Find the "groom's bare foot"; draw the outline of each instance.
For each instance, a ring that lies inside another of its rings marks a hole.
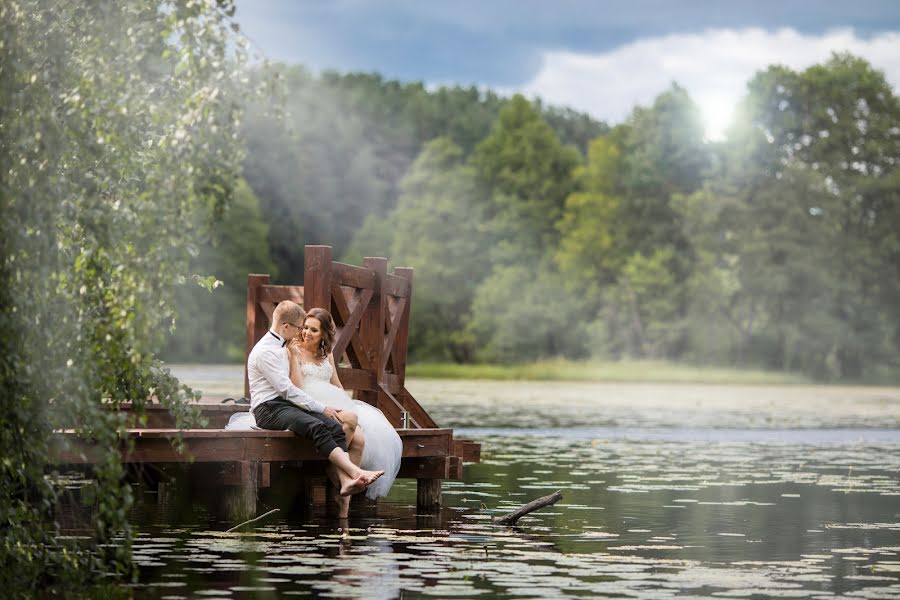
[[[367,478],[366,487],[372,483],[384,474],[383,469],[378,471],[364,471],[363,476]]]

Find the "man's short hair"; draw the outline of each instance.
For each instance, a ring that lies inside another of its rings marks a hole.
[[[292,301],[287,300],[279,303],[274,310],[272,318],[274,327],[283,324],[288,323],[296,325],[302,325],[302,321],[305,319],[306,313],[299,305]]]

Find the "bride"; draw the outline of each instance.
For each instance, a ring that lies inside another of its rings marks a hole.
[[[364,432],[365,438],[360,464],[361,469],[384,471],[384,475],[367,487],[366,496],[373,500],[387,495],[400,467],[402,451],[402,441],[394,428],[380,410],[365,402],[351,399],[343,388],[337,374],[331,350],[334,341],[335,329],[332,316],[326,309],[313,308],[308,312],[299,337],[290,343],[290,376],[293,383],[325,405],[342,410],[341,414],[353,419],[348,413],[354,413],[358,420],[358,428]]]

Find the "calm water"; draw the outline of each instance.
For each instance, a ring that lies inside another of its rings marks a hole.
[[[348,598],[436,596],[547,597],[608,595],[653,598],[673,596],[753,596],[827,597],[852,592],[855,597],[884,598],[900,596],[900,442],[801,444],[672,440],[644,438],[594,439],[560,430],[513,435],[484,434],[484,462],[467,467],[465,481],[445,483],[444,498],[448,506],[437,516],[415,516],[415,482],[402,480],[379,506],[353,505],[354,516],[346,523],[328,517],[322,509],[270,520],[250,534],[222,534],[232,523],[219,521],[201,506],[177,510],[147,494],[137,516],[143,527],[134,549],[142,575],[137,597],[258,597],[293,594]],[[525,517],[515,529],[492,526],[488,518],[558,489],[564,490],[561,503]]]
[[[222,533],[236,523],[219,519],[201,503],[145,494],[133,517],[140,529],[134,552],[142,574],[134,596],[150,598],[214,597],[261,598],[293,595],[342,598],[491,597],[527,598],[612,596],[642,598],[734,597],[900,598],[900,431],[895,426],[894,404],[885,405],[885,416],[846,427],[778,427],[748,427],[748,422],[728,422],[732,427],[656,421],[646,416],[652,427],[605,425],[603,402],[585,402],[573,422],[553,427],[561,410],[551,402],[516,400],[530,384],[511,384],[509,401],[489,408],[477,396],[426,405],[440,424],[461,426],[457,434],[482,441],[482,463],[466,466],[464,482],[444,482],[444,510],[438,515],[415,515],[415,481],[401,480],[379,505],[353,504],[349,521],[331,519],[321,507],[305,512],[269,504],[259,510],[283,509],[246,534]],[[559,489],[564,493],[561,502],[523,518],[516,528],[491,526],[490,518]]]

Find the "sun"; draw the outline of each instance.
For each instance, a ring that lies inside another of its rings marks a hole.
[[[724,95],[718,95],[705,98],[697,104],[701,112],[704,128],[705,140],[714,142],[724,140],[726,130],[729,127],[734,116],[735,104],[735,99]]]

